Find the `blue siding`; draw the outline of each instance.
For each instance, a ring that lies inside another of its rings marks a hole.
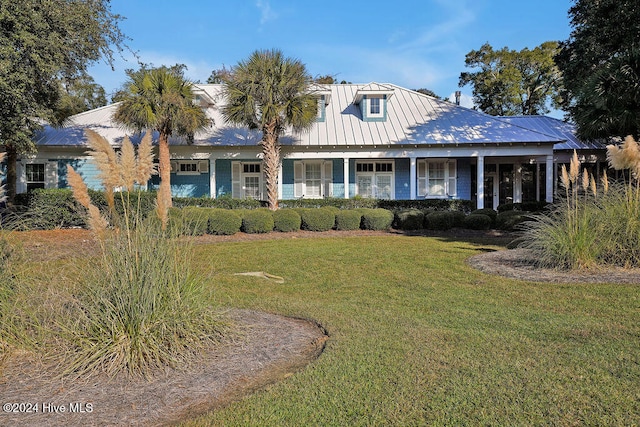
[[[209,197],[210,193],[210,173],[202,173],[195,175],[178,175],[174,173],[171,173],[171,192],[173,197]],[[148,186],[151,189],[157,190],[159,186],[160,180],[159,175],[153,175]]]
[[[353,198],[356,194],[356,183],[355,185],[356,168],[355,163],[356,165],[356,160],[354,159],[349,159],[349,192],[350,198]]]
[[[387,95],[383,95],[380,104],[382,115],[381,117],[369,117],[369,104],[367,101],[368,97],[364,95],[362,100],[360,103],[360,108],[362,115],[363,121],[368,122],[385,122],[387,118]]]
[[[232,193],[232,181],[231,160],[223,159],[215,160],[216,182],[215,197],[219,197],[227,194],[230,196]]]
[[[57,170],[58,180],[57,184],[58,188],[68,188],[69,186],[67,179],[67,165],[71,165],[74,169],[83,179],[88,188],[95,190],[105,190],[98,176],[100,172],[94,162],[88,159],[65,159],[57,161]]]
[[[410,199],[410,159],[401,158],[403,159],[395,159],[395,170],[394,174],[395,182],[395,200],[406,200]]]
[[[333,179],[333,185],[332,183],[333,191],[333,197],[340,198],[344,198],[344,164],[342,159],[332,159]]]
[[[456,197],[457,199],[470,200],[472,192],[471,185],[471,164],[470,159],[466,158],[457,159],[457,180]]]

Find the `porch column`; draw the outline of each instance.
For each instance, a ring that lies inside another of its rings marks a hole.
[[[477,161],[477,187],[476,191],[477,195],[477,209],[484,209],[484,156],[478,156]]]
[[[553,155],[546,155],[546,196],[545,200],[550,203],[553,202],[554,190],[554,160]]]
[[[349,199],[349,158],[344,158],[343,160],[344,188],[344,197],[345,199]]]
[[[416,167],[417,158],[415,157],[410,157],[410,198],[411,200],[415,200],[417,196],[416,185],[417,178]]]
[[[210,197],[212,198],[216,198],[216,178],[215,159],[211,158],[209,162],[210,162],[209,168],[210,174]]]
[[[278,170],[278,180],[277,185],[278,199],[282,201],[283,191],[283,169],[282,162],[280,162]]]
[[[516,162],[514,165],[514,186],[513,203],[522,203],[522,166],[521,162]]]

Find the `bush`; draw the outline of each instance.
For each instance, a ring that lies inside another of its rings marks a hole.
[[[26,216],[24,224],[27,228],[44,229],[49,229],[75,227],[84,227],[85,223],[86,215],[81,206],[76,202],[70,189],[37,189],[28,194],[27,198],[28,202]]]
[[[435,211],[453,211],[470,212],[472,208],[472,203],[470,200],[450,199],[422,199],[418,200],[379,200],[377,204],[377,208],[382,208],[394,211],[413,209],[424,210],[429,209]]]
[[[232,235],[240,231],[242,224],[242,218],[236,212],[227,209],[213,208],[206,208],[207,210],[208,223],[207,232],[214,235]]]
[[[463,222],[463,227],[468,229],[475,230],[488,230],[491,226],[492,222],[491,218],[487,215],[483,214],[471,214],[466,216]]]
[[[248,198],[246,199],[242,199],[232,198],[231,195],[223,195],[214,199],[209,197],[196,197],[198,198],[190,197],[173,197],[173,205],[176,207],[184,207],[188,206],[205,207],[225,209],[256,209],[262,207],[262,202],[257,200]]]
[[[249,234],[268,233],[273,231],[274,227],[274,220],[272,212],[265,208],[259,208],[261,209],[248,210],[243,213],[242,222],[242,231]]]
[[[301,227],[301,216],[295,210],[286,208],[273,211],[274,227],[275,230],[281,232],[290,232],[299,231]]]
[[[455,218],[452,212],[446,211],[442,211],[440,212],[435,212],[431,213],[425,217],[425,224],[426,228],[433,230],[448,230],[452,228],[454,224]]]
[[[515,203],[507,203],[499,205],[497,209],[498,213],[508,211],[519,211],[536,212],[544,210],[549,204],[548,202],[544,201],[527,201],[529,202]]]
[[[318,231],[318,232],[331,230],[335,224],[335,215],[332,211],[327,209],[304,208],[297,210],[301,217],[301,227],[303,230]]]
[[[530,213],[516,210],[506,211],[500,212],[497,216],[495,223],[495,228],[502,230],[513,231],[517,225],[527,220]]]
[[[391,226],[393,222],[394,218],[394,214],[390,211],[385,209],[377,208],[379,209],[364,209],[362,216],[362,228],[365,230],[388,230]]]
[[[395,215],[394,223],[396,228],[402,230],[415,230],[423,228],[424,220],[424,214],[421,210],[413,209],[399,211]]]
[[[464,212],[458,211],[451,211],[451,214],[453,218],[453,227],[463,227],[464,221],[467,216]]]
[[[311,208],[334,207],[341,210],[363,208],[377,208],[378,200],[370,198],[355,197],[349,199],[329,197],[331,198],[315,199],[296,199],[279,201],[279,208]]]
[[[341,210],[336,213],[335,217],[336,229],[339,230],[359,230],[361,225],[362,217],[362,213],[358,210],[352,209],[350,210]]]
[[[471,214],[481,214],[486,215],[490,217],[493,224],[495,221],[497,216],[497,212],[494,210],[490,208],[484,208],[482,209],[477,209],[472,211]]]
[[[191,235],[199,236],[203,235],[207,232],[208,222],[208,209],[190,206],[189,206],[182,209],[182,220],[185,233]]]

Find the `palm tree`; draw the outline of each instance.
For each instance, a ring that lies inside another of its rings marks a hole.
[[[228,122],[245,126],[262,131],[261,143],[269,209],[276,210],[278,206],[277,182],[280,165],[280,152],[279,137],[289,127],[298,133],[307,130],[313,125],[317,116],[317,98],[308,91],[312,79],[304,64],[298,60],[284,57],[280,50],[264,50],[253,52],[247,60],[239,62],[224,79],[224,91],[226,102],[222,109],[222,114]]]
[[[144,65],[139,71],[127,70],[129,79],[124,86],[124,90],[119,93],[120,104],[114,114],[113,119],[125,127],[139,132],[148,128],[159,133],[159,173],[160,179],[159,198],[168,208],[171,204],[169,137],[174,134],[186,138],[191,142],[195,132],[205,129],[209,125],[210,121],[203,109],[194,103],[194,95],[191,82],[184,78],[184,65],[178,65],[171,67],[163,67],[147,69]]]

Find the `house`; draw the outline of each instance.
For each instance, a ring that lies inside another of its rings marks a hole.
[[[389,199],[473,199],[478,207],[496,207],[501,203],[537,200],[552,201],[554,188],[554,159],[575,144],[581,149],[587,149],[561,121],[545,117],[527,118],[494,117],[391,84],[364,84],[317,85],[312,89],[318,97],[318,116],[311,131],[299,135],[288,132],[280,138],[282,161],[278,182],[279,199],[336,197],[347,198],[356,196]],[[225,123],[219,109],[224,103],[220,85],[199,84],[195,86],[196,101],[202,105],[213,120],[210,128],[196,135],[192,144],[177,138],[170,139],[173,195],[217,197],[227,195],[238,198],[266,198],[261,162],[260,133]],[[38,149],[36,156],[23,156],[18,163],[18,193],[39,187],[66,187],[66,165],[70,164],[82,174],[89,187],[100,188],[96,169],[87,156],[84,129],[93,129],[118,147],[126,133],[110,119],[118,104],[113,104],[73,116],[66,127],[58,129],[47,127],[35,138]],[[132,135],[134,144],[140,140],[141,135]],[[155,176],[150,185],[156,186],[159,179]],[[594,154],[602,148],[593,146]]]

